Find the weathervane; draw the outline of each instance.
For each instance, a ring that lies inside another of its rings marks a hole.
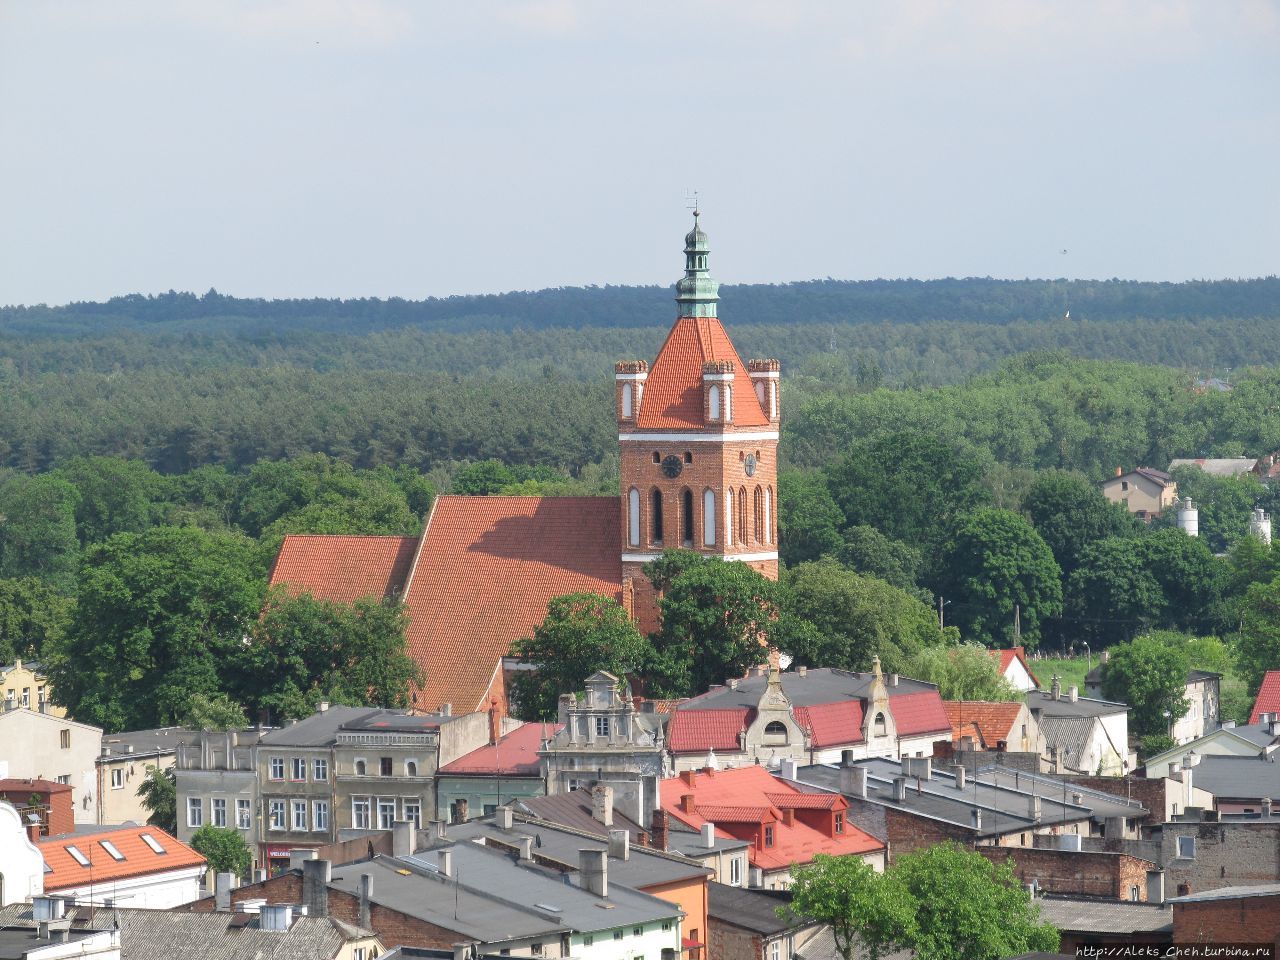
[[[696,218],[700,215],[699,200],[699,191],[695,190],[686,194],[686,206],[692,210],[693,214]]]

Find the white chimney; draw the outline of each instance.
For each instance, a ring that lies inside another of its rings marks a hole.
[[[1177,526],[1190,537],[1198,537],[1198,510],[1191,498],[1186,498],[1180,501],[1177,513]]]
[[[501,830],[508,831],[513,828],[513,809],[509,806],[505,806],[498,807],[496,819],[496,824]]]
[[[1079,694],[1078,686],[1072,685],[1069,689],[1069,702],[1078,702]]]
[[[621,860],[629,860],[630,846],[630,836],[629,831],[623,829],[609,830],[608,852],[609,856]]]
[[[798,764],[796,760],[791,758],[783,758],[781,762],[779,771],[782,778],[790,780],[795,780],[798,772]]]
[[[1250,534],[1264,543],[1270,545],[1272,537],[1272,529],[1270,516],[1263,510],[1258,508],[1252,511],[1249,528]]]
[[[452,848],[439,850],[437,854],[438,858],[439,872],[446,877],[453,877]]]
[[[701,843],[703,847],[712,848],[715,846],[715,824],[710,822],[706,822],[701,825],[700,831]]]
[[[597,896],[604,897],[608,896],[607,869],[607,849],[579,849],[579,862],[580,886]]]
[[[259,930],[275,932],[287,932],[292,924],[293,905],[289,904],[265,904],[260,907],[259,914]]]

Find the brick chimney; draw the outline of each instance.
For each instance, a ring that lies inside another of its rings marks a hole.
[[[495,745],[501,736],[501,715],[499,711],[498,702],[496,698],[492,698],[488,713],[489,727],[489,741],[490,745]]]
[[[681,794],[680,803],[680,808],[682,812],[691,813],[696,813],[696,795],[691,793]]]

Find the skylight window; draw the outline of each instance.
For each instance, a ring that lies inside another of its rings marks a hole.
[[[100,840],[99,843],[114,860],[119,861],[125,860],[125,857],[111,841],[107,840]]]
[[[158,854],[162,854],[167,853],[165,849],[150,833],[144,833],[139,836],[152,851]]]
[[[69,845],[65,847],[68,854],[80,865],[86,867],[90,866],[90,861],[75,845]]]

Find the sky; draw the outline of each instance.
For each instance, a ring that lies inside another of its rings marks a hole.
[[[1170,281],[1277,274],[1280,258],[1280,0],[1001,0],[608,2],[604,0],[195,0],[0,0],[0,304],[65,302],[172,289],[267,297],[422,297],[564,286],[671,283],[680,276],[690,193],[698,191],[717,280],[733,283],[950,276],[1125,278]]]

